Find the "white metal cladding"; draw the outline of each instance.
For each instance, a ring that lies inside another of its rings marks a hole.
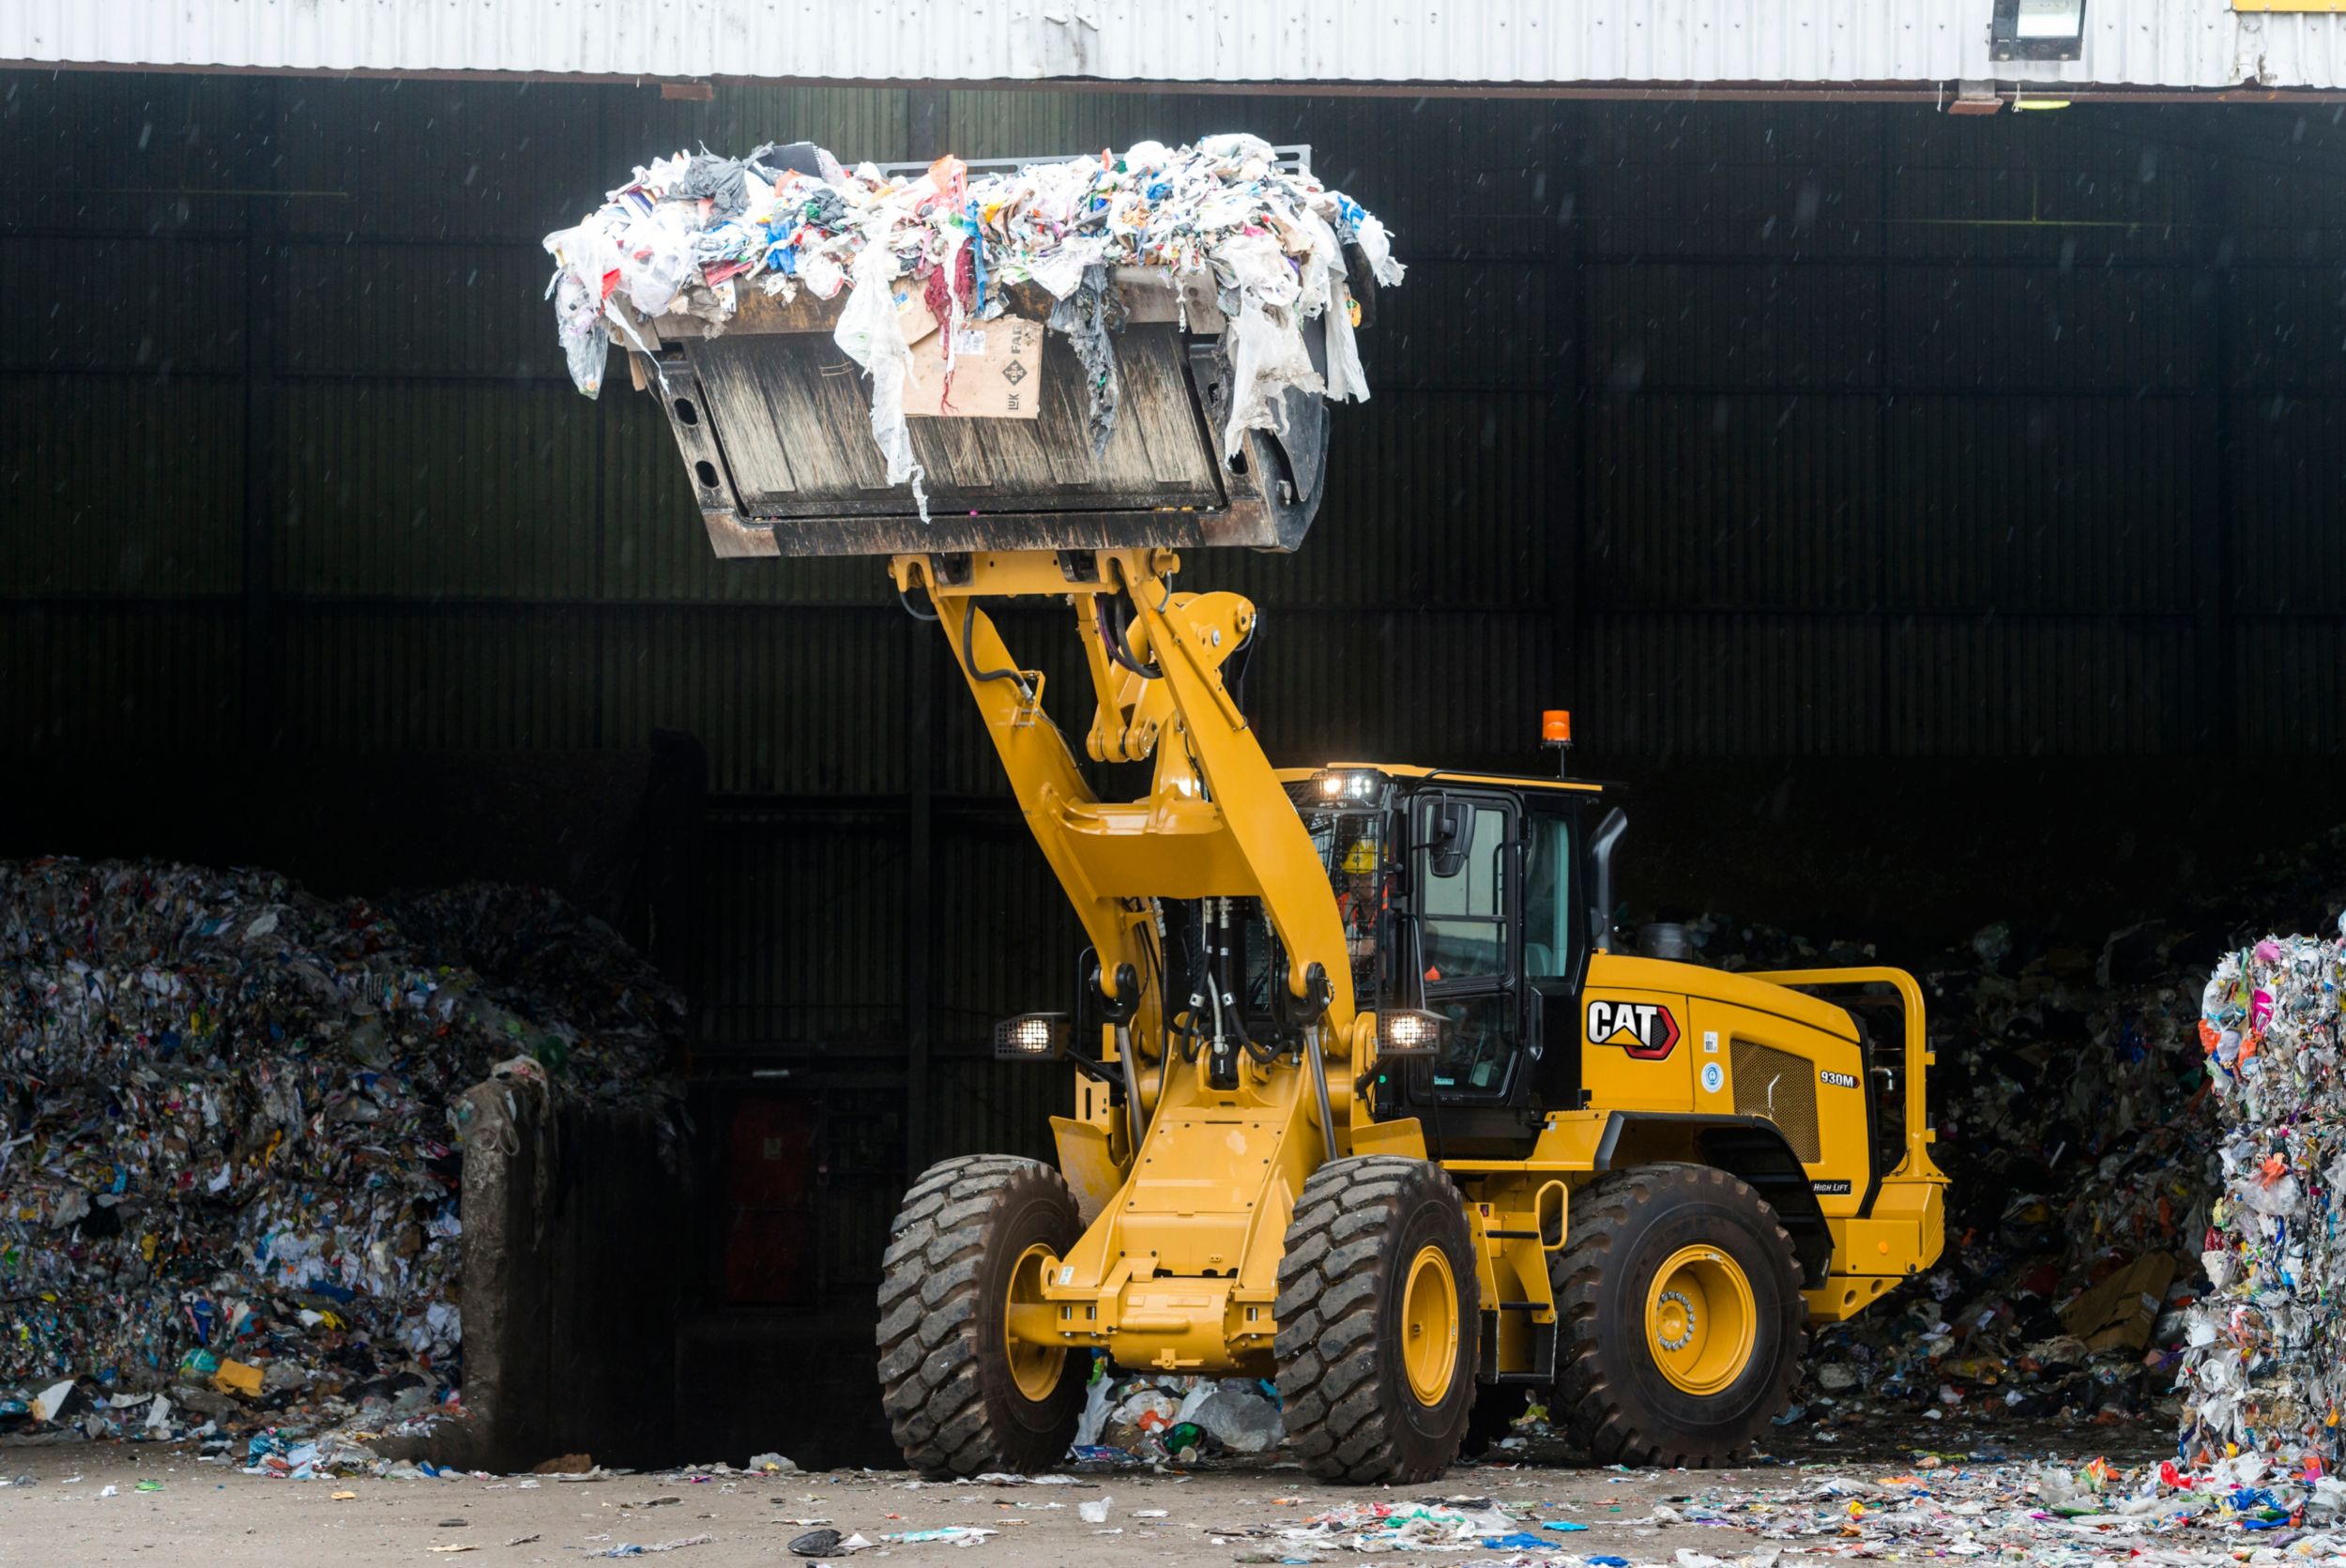
[[[2072,64],[1991,64],[1986,38],[1993,0],[0,0],[0,62],[312,71],[506,72],[628,77],[967,82],[1066,79],[1176,83],[1923,84],[1986,78],[2155,88],[2332,88],[2346,84],[2346,15],[2233,13],[2227,0],[2088,0],[2084,58]]]

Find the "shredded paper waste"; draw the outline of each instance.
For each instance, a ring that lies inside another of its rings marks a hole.
[[[1248,134],[1220,134],[1177,149],[1149,141],[1118,152],[978,174],[950,156],[916,175],[891,175],[867,162],[850,170],[812,144],[764,145],[739,160],[683,151],[641,167],[584,221],[544,238],[558,265],[548,288],[573,382],[587,396],[599,393],[612,337],[646,349],[632,316],[690,315],[714,333],[735,318],[745,288],[789,302],[802,291],[822,301],[845,294],[833,339],[871,378],[871,425],[891,484],[908,484],[927,509],[904,409],[911,349],[902,311],[915,301],[942,331],[946,397],[965,327],[1009,313],[1014,288],[1031,283],[1048,295],[1047,325],[1069,337],[1085,372],[1093,449],[1105,449],[1120,403],[1111,341],[1126,315],[1116,269],[1136,267],[1206,280],[1227,326],[1221,342],[1231,373],[1224,456],[1234,457],[1246,430],[1281,428],[1283,393],[1291,389],[1341,401],[1369,396],[1357,348],[1348,249],[1379,284],[1398,285],[1405,271],[1379,220],[1304,170],[1282,168],[1272,145]],[[1326,371],[1315,369],[1302,328],[1310,320],[1327,326]]]
[[[415,1432],[460,1408],[458,1095],[494,1073],[542,1079],[557,1093],[649,1106],[674,1125],[674,1084],[663,1074],[681,1025],[681,999],[609,929],[541,891],[473,884],[386,906],[314,897],[273,874],[160,863],[42,860],[0,864],[0,1434],[177,1439],[195,1433],[258,1469],[311,1474],[373,1458],[349,1433]]]

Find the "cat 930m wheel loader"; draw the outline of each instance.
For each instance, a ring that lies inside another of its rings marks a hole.
[[[915,613],[935,615],[1038,845],[1080,916],[1089,945],[1077,995],[997,1028],[996,1051],[1071,1073],[1074,1114],[1051,1119],[1057,1164],[987,1154],[945,1160],[911,1184],[886,1251],[876,1325],[884,1408],[911,1464],[958,1474],[1053,1467],[1069,1450],[1094,1351],[1127,1368],[1275,1378],[1292,1452],[1327,1480],[1424,1483],[1505,1400],[1531,1389],[1604,1462],[1704,1465],[1734,1457],[1788,1402],[1809,1325],[1850,1317],[1941,1253],[1944,1180],[1929,1157],[1924,1005],[1913,979],[1887,967],[1739,974],[1617,949],[1608,914],[1623,816],[1595,783],[1346,761],[1280,769],[1268,761],[1226,678],[1257,632],[1257,610],[1238,594],[1181,589],[1178,549],[1294,549],[1318,505],[1326,414],[1318,398],[1289,396],[1280,432],[1249,431],[1235,461],[1221,459],[1226,374],[1211,289],[1138,271],[1121,277],[1132,320],[1115,344],[1122,406],[1104,451],[1086,429],[1085,371],[1061,335],[1046,333],[1031,418],[915,419],[934,523],[882,481],[858,384],[829,335],[835,307],[751,297],[722,338],[675,316],[639,324],[634,378],[664,403],[716,550],[726,556],[876,554]],[[991,608],[1020,599],[1060,605],[1089,673],[1078,744],[1047,716],[1044,675],[1006,647]],[[1150,768],[1136,799],[1104,799],[1085,760]],[[1050,301],[1013,289],[1012,312],[1042,324]]]

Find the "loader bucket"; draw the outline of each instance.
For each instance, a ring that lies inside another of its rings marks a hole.
[[[889,484],[872,431],[870,381],[831,337],[845,298],[781,300],[745,286],[735,314],[714,337],[693,316],[629,317],[639,341],[630,358],[636,384],[662,400],[717,556],[834,556],[1043,549],[1232,546],[1287,552],[1300,545],[1320,501],[1328,409],[1318,394],[1286,390],[1283,434],[1248,431],[1234,462],[1224,462],[1224,322],[1208,282],[1135,267],[1118,274],[1131,319],[1111,340],[1121,397],[1111,436],[1096,456],[1087,419],[1086,372],[1066,334],[1044,329],[1052,297],[1028,283],[1010,289],[1008,323],[1032,327],[1016,343],[1035,363],[987,397],[962,392],[941,411],[910,418],[913,449],[925,473],[930,520],[923,522],[909,486]],[[1325,370],[1324,323],[1304,327],[1315,364]],[[964,358],[955,381],[977,387],[978,361]]]

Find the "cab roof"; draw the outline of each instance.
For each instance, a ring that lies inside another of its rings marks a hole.
[[[1597,782],[1427,768],[1421,766],[1348,761],[1332,761],[1314,768],[1293,768],[1275,770],[1281,784],[1307,781],[1320,773],[1334,771],[1372,771],[1398,779],[1462,784],[1475,784],[1564,792],[1601,794],[1605,786]]]

